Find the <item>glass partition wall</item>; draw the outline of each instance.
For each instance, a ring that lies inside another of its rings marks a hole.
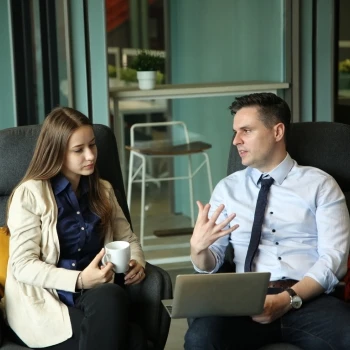
[[[335,0],[335,55],[338,59],[335,60],[335,71],[334,75],[335,87],[335,121],[350,124],[350,24],[349,20],[350,10],[350,2],[346,0]]]
[[[137,86],[136,71],[130,67],[131,62],[140,51],[145,50],[158,55],[165,57],[166,48],[165,35],[165,0],[106,0],[106,19],[107,41],[108,63],[109,87]],[[157,83],[165,83],[165,69],[158,74]]]
[[[68,28],[66,21],[66,1],[59,0],[51,1],[27,0],[29,1],[14,0],[11,4],[11,10],[13,37],[17,115],[17,124],[22,125],[40,123],[48,112],[56,105],[69,105],[70,98],[67,83],[67,77],[66,32]]]

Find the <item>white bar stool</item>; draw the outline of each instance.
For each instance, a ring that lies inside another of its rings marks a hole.
[[[132,187],[134,183],[141,183],[141,199],[140,222],[140,242],[143,247],[144,243],[145,202],[145,185],[147,182],[184,180],[189,180],[189,193],[191,220],[192,228],[194,225],[194,210],[193,187],[192,179],[204,165],[207,170],[208,183],[210,194],[213,190],[212,179],[209,158],[205,151],[212,147],[210,144],[198,141],[190,142],[189,137],[188,130],[185,123],[180,121],[170,121],[166,122],[137,123],[133,125],[130,130],[130,145],[125,148],[130,151],[127,191],[127,200],[129,211],[131,208],[131,201]],[[171,158],[185,155],[188,159],[188,174],[183,176],[161,177],[154,177],[146,173],[147,161],[148,158]],[[140,143],[135,142],[134,132],[136,128],[141,128],[158,127],[156,126],[176,127],[176,137],[180,136],[180,129],[183,132],[182,143],[175,144],[169,140],[163,141],[148,141]],[[195,154],[199,155],[205,158],[193,172],[191,155]],[[142,161],[139,166],[135,166],[135,157]]]

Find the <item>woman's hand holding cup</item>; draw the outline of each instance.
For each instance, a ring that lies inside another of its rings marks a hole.
[[[135,260],[130,260],[129,265],[129,269],[125,277],[125,285],[129,285],[136,284],[140,283],[145,277],[146,276],[144,270],[144,268]]]
[[[81,272],[81,276],[83,283],[84,289],[90,289],[98,285],[106,283],[111,281],[114,277],[113,264],[109,262],[105,265],[103,269],[100,268],[100,263],[104,256],[105,251],[104,247],[96,256],[88,266]]]

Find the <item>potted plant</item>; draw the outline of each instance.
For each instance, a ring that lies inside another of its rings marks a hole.
[[[165,61],[163,56],[162,58],[159,54],[153,54],[150,52],[145,50],[141,50],[131,63],[130,68],[137,70],[137,78],[139,82],[139,89],[146,90],[153,89],[155,86],[157,74],[157,71],[164,71],[164,65]]]
[[[111,87],[116,87],[118,84],[117,74],[117,70],[115,66],[111,65],[108,65],[108,69],[109,85]]]
[[[350,89],[350,59],[346,59],[340,62],[339,63],[339,89]]]

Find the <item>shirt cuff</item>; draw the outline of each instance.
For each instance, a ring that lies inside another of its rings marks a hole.
[[[197,267],[194,263],[192,259],[192,257],[190,257],[192,264],[196,272],[204,274],[209,274],[216,273],[219,269],[220,265],[218,263],[218,257],[216,253],[210,248],[209,248],[213,254],[216,262],[216,265],[213,270],[209,271],[202,270]]]
[[[333,292],[335,288],[335,286],[339,283],[338,279],[330,269],[327,269],[321,276],[318,274],[311,271],[304,275],[313,279],[317,282],[325,289],[325,293],[329,294]]]

